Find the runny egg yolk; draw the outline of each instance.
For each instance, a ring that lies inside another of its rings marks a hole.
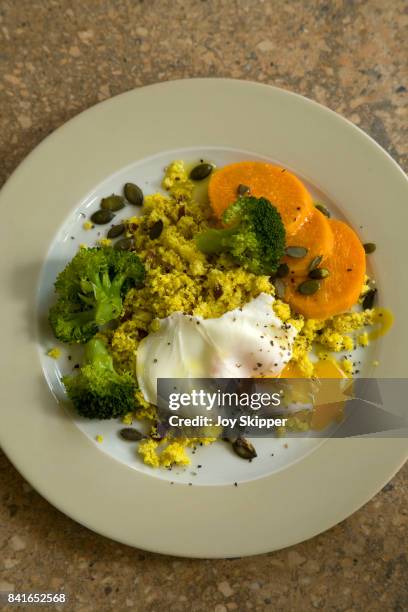
[[[314,365],[314,370],[313,374],[316,378],[327,379],[334,379],[347,378],[347,376],[336,362],[330,358],[317,361]],[[296,363],[290,362],[285,367],[280,374],[278,378],[304,378],[304,375],[299,367]]]
[[[323,383],[321,390],[315,398],[315,403],[313,407],[310,423],[310,429],[316,431],[322,431],[327,428],[330,424],[342,421],[346,397],[341,390],[340,386],[333,382],[334,380],[347,379],[348,377],[334,360],[330,359],[318,360],[314,365],[314,376],[318,379],[325,379],[329,381],[326,385]],[[282,371],[279,378],[287,378],[300,379],[305,377],[296,363],[289,363]]]

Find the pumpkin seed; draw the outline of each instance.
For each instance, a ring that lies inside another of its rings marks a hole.
[[[323,214],[327,217],[330,218],[331,216],[330,212],[328,210],[324,205],[320,203],[316,203],[315,206],[316,210],[317,209]]]
[[[239,197],[241,197],[249,193],[250,192],[250,188],[246,185],[242,184],[240,184],[237,189],[237,193]]]
[[[278,278],[276,278],[274,282],[275,291],[276,297],[280,298],[278,299],[283,299],[285,295],[286,289],[286,285],[282,279]]]
[[[112,195],[102,199],[100,205],[102,209],[106,209],[112,211],[117,211],[123,209],[125,206],[124,197],[113,194]]]
[[[256,451],[253,445],[245,438],[240,436],[232,443],[232,447],[235,453],[240,457],[244,459],[249,460],[257,457]]]
[[[285,254],[293,258],[301,258],[305,256],[308,252],[308,250],[306,247],[296,246],[290,246],[285,248]]]
[[[124,194],[129,203],[136,206],[142,206],[144,197],[141,188],[135,184],[129,182],[124,185]]]
[[[311,295],[315,293],[319,290],[320,286],[320,283],[316,280],[305,280],[307,281],[303,281],[297,288],[297,291],[303,295]]]
[[[135,428],[127,427],[128,428],[123,428],[119,431],[119,435],[125,440],[130,441],[138,441],[144,438],[143,434],[136,429]]]
[[[149,234],[150,239],[156,239],[161,235],[163,228],[163,221],[160,219],[154,223],[150,229]]]
[[[377,293],[377,289],[372,289],[366,293],[363,299],[362,305],[364,310],[372,308],[374,304],[376,297]]]
[[[113,219],[115,215],[114,214],[111,210],[107,209],[100,209],[93,213],[90,218],[92,222],[98,225],[103,225],[108,223]]]
[[[107,237],[111,239],[116,238],[125,232],[125,225],[123,224],[119,224],[117,225],[113,225],[110,229],[107,234]]]
[[[282,278],[286,277],[289,273],[289,267],[286,263],[282,263],[282,265],[281,263],[277,269],[276,273],[276,277],[278,278]]]
[[[203,180],[209,176],[213,170],[213,166],[211,164],[207,163],[201,163],[193,168],[190,173],[189,176],[190,179],[195,181],[199,181]]]
[[[323,258],[323,256],[319,255],[312,259],[309,265],[309,271],[311,271],[318,267],[320,264]]]
[[[330,273],[327,269],[323,268],[315,268],[309,272],[309,278],[314,279],[323,279],[328,277]]]
[[[376,244],[374,243],[367,243],[363,244],[363,246],[364,249],[366,254],[370,254],[374,252],[376,249]]]
[[[132,250],[134,246],[134,242],[133,238],[122,238],[114,244],[114,248],[117,250],[124,250],[122,251]]]

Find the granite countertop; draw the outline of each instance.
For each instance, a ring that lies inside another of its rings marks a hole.
[[[2,184],[23,158],[48,134],[76,114],[102,100],[133,88],[163,80],[201,76],[242,78],[272,84],[303,94],[343,114],[374,137],[406,170],[408,164],[407,133],[407,41],[408,9],[405,0],[291,0],[88,0],[3,0],[0,5],[0,144],[2,155],[0,178]],[[4,456],[0,454],[0,590],[49,591],[64,590],[70,597],[69,611],[112,610],[230,611],[253,610],[408,610],[407,569],[407,535],[408,515],[406,503],[408,465],[371,501],[343,523],[309,541],[283,551],[245,559],[205,561],[178,559],[143,552],[108,540],[73,522],[47,503],[22,478]]]

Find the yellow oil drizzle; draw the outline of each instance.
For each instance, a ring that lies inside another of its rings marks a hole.
[[[202,205],[206,205],[209,201],[208,196],[208,185],[211,177],[214,171],[214,169],[208,177],[202,180],[197,182],[193,181],[194,184],[193,197],[195,201]],[[192,169],[201,163],[209,163],[215,167],[213,163],[205,159],[201,158],[193,162],[185,163],[185,170],[188,177]]]
[[[393,315],[389,309],[383,308],[376,308],[374,313],[373,324],[374,328],[368,333],[368,337],[370,341],[375,340],[384,335],[389,331],[393,324],[394,319]]]

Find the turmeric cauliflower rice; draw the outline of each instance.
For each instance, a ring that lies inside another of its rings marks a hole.
[[[264,372],[259,362],[251,375],[316,377],[316,363],[333,362],[345,378],[357,373],[351,353],[357,346],[364,347],[390,323],[385,310],[374,307],[375,286],[365,273],[365,258],[363,246],[347,249],[357,238],[353,231],[340,221],[333,222],[315,206],[299,179],[277,167],[259,162],[242,162],[216,170],[209,164],[201,163],[193,171],[178,159],[167,167],[162,182],[162,192],[144,196],[142,214],[128,217],[121,228],[98,241],[98,250],[109,254],[104,275],[95,276],[87,262],[87,280],[80,279],[81,294],[68,313],[58,303],[50,319],[56,336],[64,341],[71,333],[74,342],[87,342],[94,336],[93,355],[89,350],[85,367],[97,368],[95,359],[103,359],[98,386],[83,373],[78,375],[95,412],[103,405],[103,418],[109,418],[109,402],[124,393],[121,381],[125,380],[134,397],[134,409],[121,414],[123,425],[143,423],[146,433],[136,446],[140,459],[153,468],[189,465],[190,461],[188,450],[217,441],[217,434],[199,438],[174,438],[159,432],[157,408],[139,378],[138,349],[146,338],[159,338],[165,328],[193,322],[196,330],[217,320],[230,324],[231,312],[245,313],[249,305],[270,302],[273,315],[288,335],[285,356],[281,350],[273,371]],[[65,290],[62,281],[70,283],[70,297],[75,281],[64,272],[56,282],[57,292]],[[333,250],[336,240],[343,244],[340,262]],[[122,263],[123,249],[134,254],[134,260]],[[89,229],[99,220],[95,213],[83,227]],[[241,220],[245,229],[235,230],[235,219]],[[64,384],[71,390],[76,383],[72,378]],[[286,234],[286,248],[277,246]],[[90,249],[81,248],[83,261]],[[210,201],[203,196],[209,184]],[[293,203],[293,193],[300,199],[297,207]],[[264,205],[267,214],[256,214]],[[128,274],[129,265],[134,266],[133,276]],[[108,310],[106,294],[113,303]],[[57,359],[56,348],[48,353]],[[308,231],[301,230],[304,223],[309,223]],[[232,367],[241,367],[237,357]],[[119,195],[105,200],[120,201]],[[282,263],[273,267],[274,257]],[[72,321],[79,311],[82,318]],[[80,395],[76,388],[73,402]],[[100,293],[105,301],[97,302]],[[200,197],[196,193],[200,182]],[[277,180],[276,186],[267,182]]]

